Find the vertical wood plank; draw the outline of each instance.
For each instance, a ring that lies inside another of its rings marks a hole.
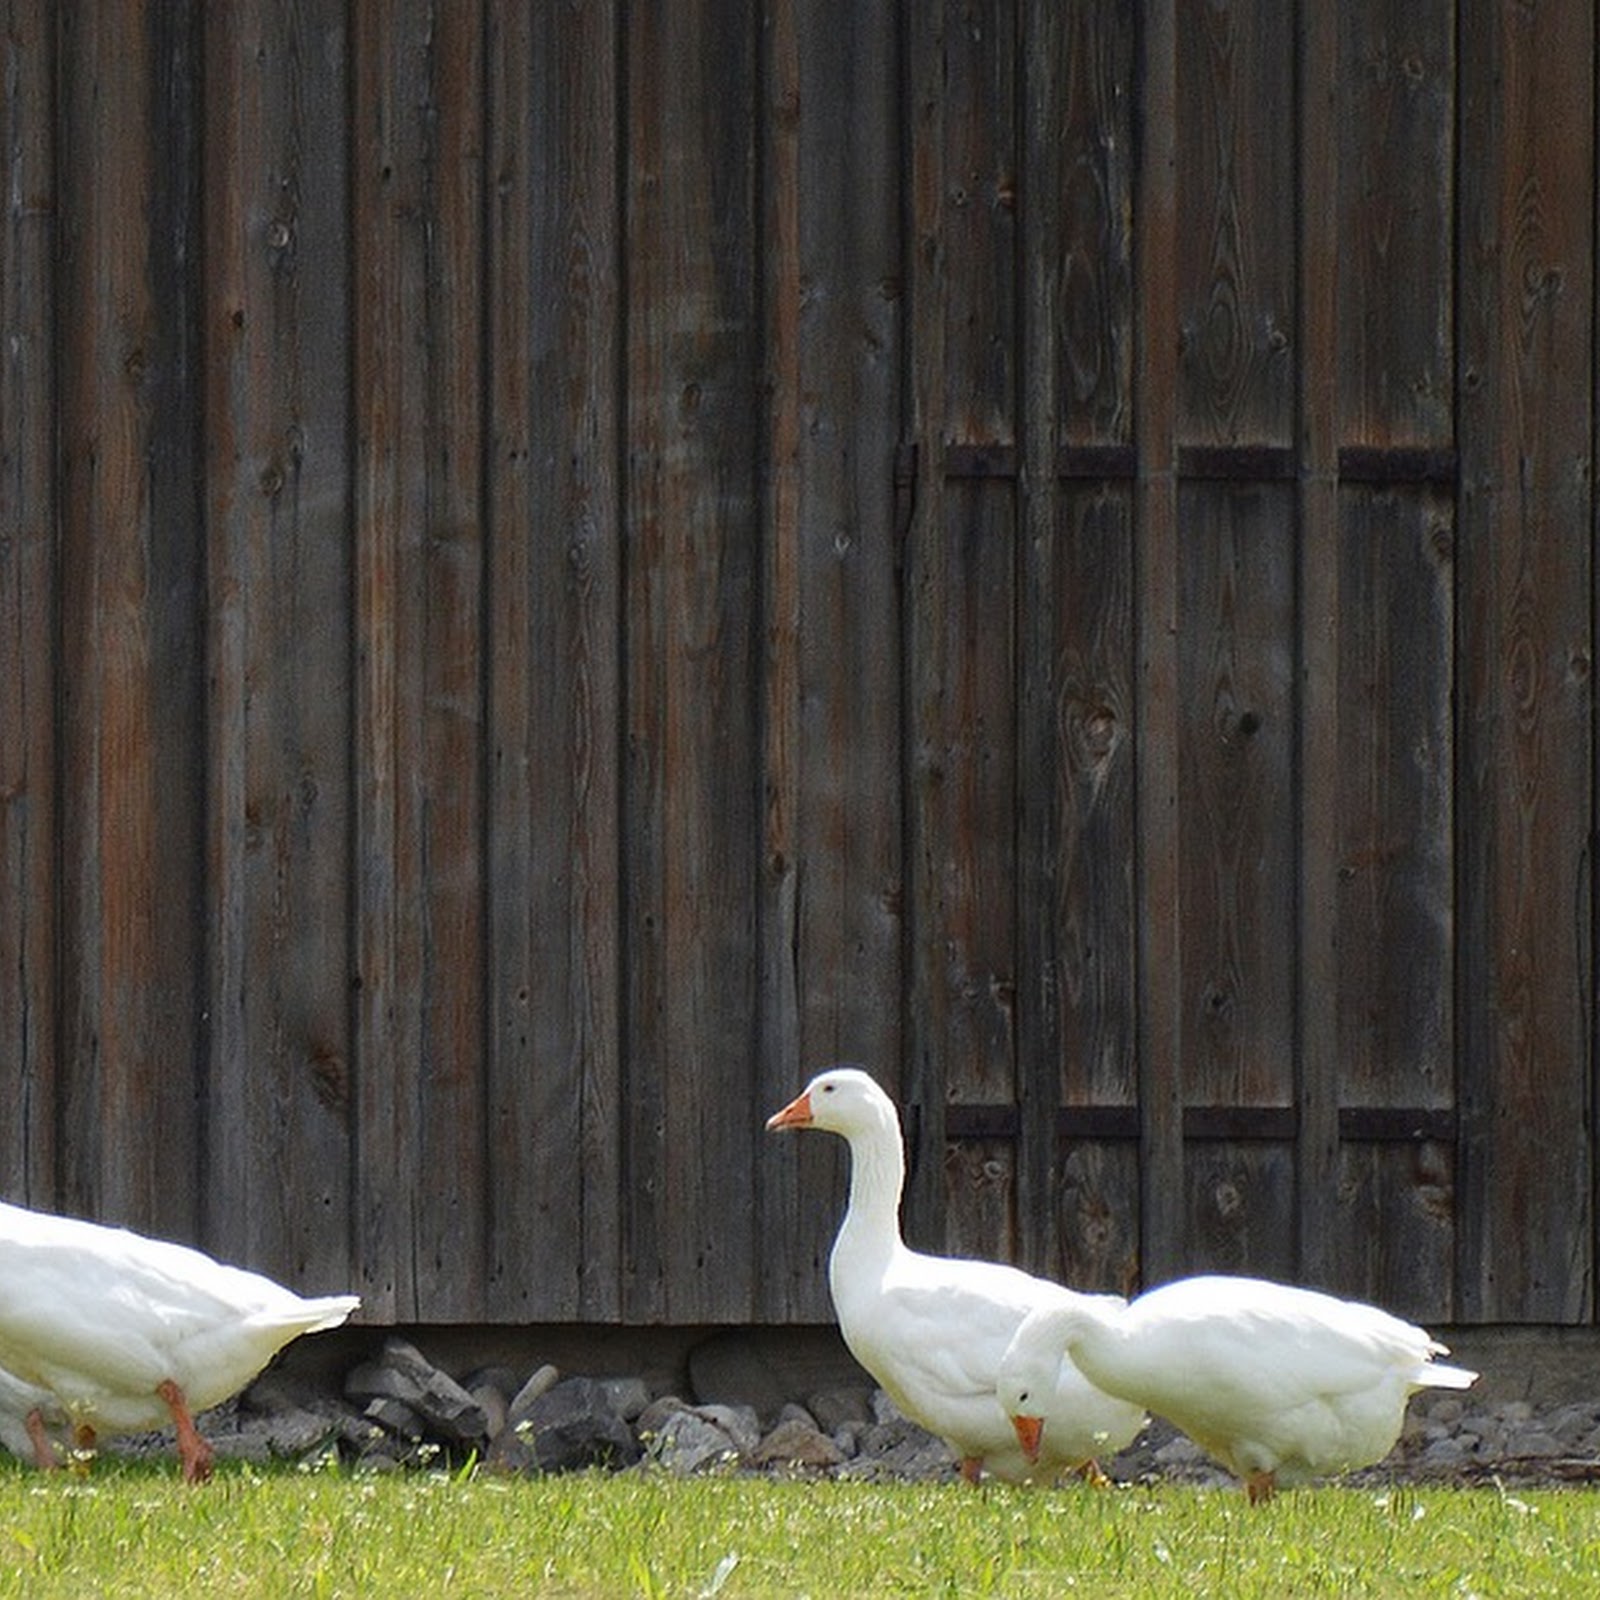
[[[420,862],[421,685],[415,668],[423,648],[422,564],[428,509],[428,460],[414,445],[427,428],[427,250],[421,121],[413,109],[428,103],[429,14],[424,0],[398,5],[360,0],[351,18],[353,264],[355,726],[354,743],[355,1090],[358,1177],[357,1256],[368,1314],[400,1319],[417,1316],[420,1275],[418,1129],[421,1062],[415,1003],[423,982]]]
[[[1337,275],[1339,347],[1326,353],[1336,397],[1340,442],[1434,446],[1451,443],[1454,405],[1454,257],[1455,0],[1361,0],[1338,8],[1323,30],[1336,33],[1337,61],[1324,54],[1307,66],[1309,84],[1338,84],[1337,171],[1321,173],[1327,189],[1310,190],[1308,173],[1300,192],[1336,195],[1343,266]]]
[[[1129,1149],[1057,1149],[1057,1109],[1072,1100],[1134,1101],[1136,960],[1133,941],[1132,580],[1131,496],[1100,485],[1061,485],[1055,471],[1060,446],[1128,444],[1133,424],[1132,182],[1135,21],[1133,10],[1086,3],[1024,7],[1022,125],[1023,322],[1020,330],[1023,540],[1019,587],[1019,1083],[1025,1104],[1017,1186],[1026,1260],[1033,1266],[1088,1284],[1120,1283],[1128,1268],[1108,1263],[1096,1211],[1117,1214],[1129,1255],[1137,1252],[1136,1164]]]
[[[1180,899],[1178,865],[1178,523],[1175,473],[1178,285],[1174,270],[1177,243],[1176,140],[1177,28],[1173,0],[1147,0],[1140,12],[1141,143],[1134,228],[1143,245],[1136,255],[1135,435],[1141,447],[1136,500],[1135,633],[1138,671],[1135,733],[1139,953],[1139,1010],[1141,1278],[1146,1285],[1160,1282],[1180,1269],[1184,1213],[1181,1054],[1184,1044],[1180,990]]]
[[[1453,1104],[1455,1045],[1453,1017],[1451,734],[1454,554],[1451,498],[1435,491],[1392,492],[1353,487],[1343,490],[1336,587],[1341,617],[1331,780],[1338,805],[1331,873],[1334,882],[1332,938],[1340,955],[1334,988],[1318,1021],[1335,1043],[1339,1103],[1360,1106],[1448,1107]]]
[[[938,771],[932,735],[940,709],[937,680],[922,666],[938,623],[943,593],[936,557],[943,545],[946,483],[944,473],[947,320],[943,311],[946,281],[945,0],[930,0],[904,15],[909,199],[906,290],[908,302],[907,441],[913,465],[903,551],[907,897],[906,1048],[901,1107],[909,1145],[903,1228],[913,1247],[940,1248],[946,1227],[943,1161],[922,1158],[922,1151],[945,1151],[944,1086],[940,1017],[934,999],[941,981],[934,952],[939,934],[933,887],[938,867],[925,814]]]
[[[5,7],[0,39],[0,192],[6,199],[0,234],[0,729],[0,915],[0,1101],[9,1109],[0,1127],[0,1190],[7,1198],[48,1208],[56,1202],[56,927],[55,870],[59,805],[55,776],[56,726],[57,506],[52,419],[55,413],[53,253],[56,247],[57,179],[53,138],[54,10],[47,4],[16,0]]]
[[[911,558],[918,617],[911,671],[921,683],[915,737],[928,764],[914,792],[919,905],[928,918],[916,936],[928,990],[919,996],[939,1060],[936,1076],[943,1102],[1014,1102],[1018,1095],[1016,1042],[1017,926],[1016,876],[1018,503],[1014,480],[948,482]],[[942,34],[942,246],[943,395],[928,465],[940,467],[940,444],[1010,446],[1017,441],[1018,378],[1017,129],[1018,20],[1014,3],[964,8]],[[970,1249],[996,1222],[995,1195],[1016,1196],[1015,1174],[1009,1170],[1003,1184],[951,1189],[944,1197],[947,1239],[962,1238]],[[992,1162],[1015,1163],[1015,1149],[997,1148],[944,1162],[943,1180],[958,1182]],[[985,1253],[1008,1256],[1014,1247],[1016,1220],[1010,1217]],[[923,1134],[924,1154],[937,1149],[932,1128]]]
[[[484,1306],[492,1167],[486,1167],[485,1049],[484,838],[483,444],[484,22],[481,6],[457,3],[431,10],[424,97],[413,111],[424,131],[421,161],[426,382],[422,436],[425,441],[426,503],[420,571],[417,764],[420,978],[414,1006],[420,1080],[416,1164],[424,1178],[416,1204],[417,1299],[436,1319],[471,1320]]]
[[[205,12],[204,318],[207,649],[208,1048],[204,1209],[207,1243],[223,1255],[311,1289],[352,1281],[349,932],[350,542],[348,278],[343,31],[335,25],[308,28],[298,7],[219,4]]]
[[[1138,43],[1136,8],[1083,0],[1054,4],[1041,0],[1029,9],[1039,34],[1024,54],[1029,73],[1029,102],[1043,119],[1028,153],[1027,215],[1043,211],[1059,241],[1058,250],[1029,251],[1029,270],[1042,276],[1041,288],[1051,309],[1056,343],[1048,353],[1059,440],[1072,444],[1129,443],[1133,431],[1134,299],[1133,219],[1135,66]]]
[[[1057,1160],[1056,1115],[1061,1045],[1052,997],[1056,975],[1056,881],[1058,852],[1053,704],[1056,669],[1054,567],[1058,488],[1053,464],[1060,425],[1057,416],[1057,263],[1066,250],[1058,208],[1030,198],[1058,195],[1062,185],[1062,114],[1056,94],[1067,14],[1060,8],[1020,3],[1017,27],[1019,92],[1018,139],[1018,248],[1021,284],[1017,329],[1019,435],[1016,711],[1016,980],[1014,1014],[1017,1066],[1014,1092],[1020,1106],[1015,1182],[1019,1263],[1038,1271],[1050,1263]]]
[[[893,1088],[901,1052],[900,670],[893,464],[900,420],[900,228],[890,192],[898,158],[896,8],[885,0],[841,10],[823,0],[787,0],[771,9],[765,60],[765,315],[769,393],[765,566],[765,804],[762,865],[761,1077],[764,1105],[781,1105],[813,1070],[839,1059],[859,1060]],[[824,1263],[843,1197],[836,1142],[794,1139],[760,1153],[759,1283],[764,1316],[829,1318]]]
[[[628,449],[625,609],[628,624],[626,777],[628,934],[626,1158],[632,1175],[624,1303],[634,1318],[735,1320],[751,1313],[755,1245],[752,1207],[728,1207],[729,1186],[742,1193],[752,1182],[760,1118],[750,1064],[758,1047],[759,633],[760,419],[755,135],[759,28],[754,8],[645,4],[631,11],[626,66],[630,113],[627,205]]]
[[[1289,443],[1295,404],[1290,342],[1294,331],[1294,142],[1285,132],[1294,126],[1293,14],[1288,8],[1242,0],[1177,7],[1176,135],[1183,160],[1177,204],[1180,435],[1184,443]]]
[[[1185,619],[1179,642],[1180,891],[1184,918],[1180,1000],[1186,1021],[1181,1069],[1186,1101],[1200,1105],[1280,1106],[1294,1104],[1295,832],[1293,817],[1293,495],[1287,487],[1249,488],[1197,484],[1181,491],[1178,612]],[[1282,1226],[1293,1205],[1292,1152],[1265,1142],[1189,1149],[1189,1264],[1238,1272],[1271,1262],[1277,1275],[1294,1270],[1292,1230]]]
[[[1594,438],[1594,8],[1570,1],[1531,9],[1465,4],[1458,28],[1475,47],[1462,64],[1460,404],[1462,494],[1460,518],[1459,850],[1461,1117],[1459,1312],[1471,1319],[1579,1321],[1594,1314],[1591,1048],[1593,1036],[1591,829],[1593,825],[1593,540],[1574,533],[1593,526],[1591,454]]]
[[[1183,814],[1180,821],[1186,936],[1193,946],[1183,962],[1182,1001],[1191,1024],[1184,1064],[1185,1091],[1192,1104],[1281,1105],[1292,1103],[1294,832],[1292,814],[1294,711],[1291,644],[1294,598],[1291,495],[1286,488],[1226,489],[1207,485],[1184,489],[1178,603],[1187,622],[1179,642]]]
[[[62,937],[71,951],[62,992],[63,1117],[82,1136],[63,1150],[65,1207],[181,1238],[194,1238],[198,1221],[202,825],[200,803],[196,419],[194,381],[194,259],[183,250],[195,216],[195,36],[189,21],[156,7],[58,14],[63,232],[57,302],[60,349],[62,845]]]
[[[1051,1128],[1056,1105],[1137,1105],[1139,1098],[1136,879],[1135,665],[1133,493],[1123,486],[1076,484],[1063,496],[1050,607],[1054,620],[1049,649],[1056,668],[1049,713],[1054,750],[1048,790],[1056,820],[1055,869],[1049,905],[1055,952],[1036,1001],[1053,1015],[1059,1055],[1051,1063]],[[1121,1291],[1136,1271],[1139,1208],[1137,1150],[1124,1142],[1081,1143],[1066,1151],[1059,1192],[1054,1198],[1058,1259],[1050,1264],[1076,1286]]]
[[[492,1303],[501,1317],[616,1318],[620,1310],[625,1177],[621,1069],[619,882],[620,590],[618,191],[617,19],[613,5],[538,12],[511,4],[490,9],[492,216],[490,229],[491,555],[490,583],[491,869],[490,1163],[495,1174]],[[528,1158],[545,1147],[575,1152],[575,1164]],[[555,840],[554,869],[540,867]]]
[[[1340,255],[1341,97],[1347,80],[1340,67],[1338,19],[1332,8],[1306,7],[1298,20],[1299,221],[1297,237],[1299,447],[1303,465],[1296,509],[1298,518],[1299,823],[1300,833],[1296,1040],[1298,1131],[1296,1154],[1297,1275],[1300,1281],[1336,1288],[1332,1215],[1337,1190],[1339,1041],[1330,1014],[1340,963],[1332,866],[1339,824],[1339,651],[1342,608],[1338,582],[1337,496]]]
[[[1453,1147],[1429,1140],[1412,1145],[1389,1145],[1348,1142],[1340,1148],[1337,1178],[1340,1204],[1336,1220],[1327,1220],[1330,1282],[1346,1293],[1357,1293],[1398,1315],[1434,1326],[1454,1319],[1452,1283],[1457,1234],[1455,1220],[1458,1204]]]

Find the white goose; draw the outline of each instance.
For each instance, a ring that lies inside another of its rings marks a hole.
[[[31,1458],[41,1466],[56,1465],[54,1451],[50,1438],[50,1429],[63,1429],[67,1420],[50,1391],[23,1382],[0,1368],[0,1443],[17,1458]]]
[[[1001,1358],[1025,1316],[1039,1306],[1068,1308],[1095,1300],[1003,1264],[925,1255],[908,1249],[900,1234],[899,1207],[904,1178],[904,1156],[895,1105],[871,1077],[856,1068],[835,1068],[818,1075],[799,1096],[769,1119],[767,1129],[816,1128],[839,1133],[852,1151],[849,1203],[830,1258],[829,1281],[840,1330],[852,1354],[907,1416],[946,1440],[960,1457],[963,1476],[975,1482],[983,1469],[1010,1480],[1058,1473],[1067,1466],[1092,1470],[1095,1456],[1127,1445],[1146,1420],[1140,1405],[1110,1398],[1064,1361],[1052,1374],[1048,1450],[1029,1461],[994,1393]]]
[[[1423,1330],[1370,1305],[1257,1279],[1200,1275],[1161,1286],[1120,1307],[1091,1302],[1041,1309],[1023,1323],[1002,1363],[999,1392],[1025,1450],[1047,1439],[1052,1422],[1041,1421],[1035,1395],[1049,1390],[1056,1361],[1071,1360],[1101,1388],[1169,1419],[1242,1480],[1251,1504],[1272,1498],[1281,1473],[1285,1483],[1345,1471],[1381,1460],[1398,1439],[1408,1396],[1423,1387],[1467,1388],[1478,1374],[1432,1360],[1447,1350]]]
[[[183,1476],[194,1483],[210,1476],[213,1452],[194,1426],[193,1415],[228,1398],[250,1381],[282,1346],[304,1333],[338,1326],[360,1302],[353,1294],[304,1299],[263,1276],[222,1264],[198,1250],[122,1230],[0,1203],[0,1364],[20,1383],[48,1392],[74,1425],[80,1444],[92,1446],[95,1428],[127,1432],[175,1424]],[[29,1410],[26,1426],[41,1465],[51,1464],[40,1406]]]

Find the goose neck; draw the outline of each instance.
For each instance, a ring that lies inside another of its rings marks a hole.
[[[856,1133],[850,1138],[851,1172],[848,1205],[838,1242],[846,1250],[865,1251],[892,1249],[900,1244],[899,1209],[905,1174],[904,1157],[897,1129],[876,1127]]]

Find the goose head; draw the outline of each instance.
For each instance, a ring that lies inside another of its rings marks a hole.
[[[791,1128],[813,1128],[833,1132],[847,1138],[889,1131],[898,1141],[898,1119],[892,1100],[867,1072],[854,1067],[835,1067],[818,1074],[797,1097],[767,1120],[768,1131]]]
[[[996,1380],[996,1394],[1002,1408],[1009,1416],[1026,1461],[1036,1463],[1042,1450],[1045,1417],[1055,1394],[1062,1359],[1097,1321],[1092,1302],[1079,1305],[1041,1307],[1028,1314],[1018,1328],[1002,1360]]]

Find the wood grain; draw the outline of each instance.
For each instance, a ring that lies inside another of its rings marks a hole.
[[[1294,371],[1291,347],[1295,326],[1293,222],[1294,216],[1294,32],[1289,9],[1223,3],[1176,6],[1176,135],[1180,157],[1176,224],[1179,355],[1176,428],[1181,443],[1284,443],[1292,437]]]
[[[202,939],[200,750],[192,734],[200,714],[195,357],[195,263],[182,247],[195,223],[195,38],[187,22],[155,7],[133,6],[115,15],[63,15],[57,34],[63,137],[58,148],[62,222],[56,313],[61,334],[58,426],[60,619],[61,937],[74,957],[62,966],[60,1115],[76,1135],[63,1147],[60,1200],[65,1206],[192,1239],[198,1228],[198,1028]]]
[[[0,236],[0,590],[0,773],[0,1100],[9,1110],[0,1125],[0,1191],[23,1202],[49,1206],[55,1200],[58,1095],[56,933],[59,906],[54,892],[60,804],[56,778],[58,657],[55,646],[58,587],[54,535],[59,512],[50,429],[39,422],[54,415],[57,372],[52,345],[55,305],[52,260],[58,237],[57,164],[52,128],[53,8],[42,2],[7,6],[0,41],[0,73],[7,88],[0,109],[0,193],[6,197]]]
[[[497,1179],[491,1199],[491,1304],[502,1318],[615,1318],[620,1312],[623,1245],[619,829],[620,641],[619,411],[614,401],[621,313],[614,269],[618,254],[616,14],[608,7],[540,12],[509,4],[490,10],[489,440],[489,564],[490,918],[489,1158]],[[560,1159],[528,1159],[548,1143]]]
[[[768,386],[763,670],[765,694],[760,1083],[768,1110],[784,1103],[813,1072],[838,1059],[863,1063],[897,1094],[902,1030],[903,853],[900,807],[884,802],[902,789],[897,578],[899,555],[892,463],[898,438],[902,317],[900,216],[885,194],[895,157],[896,8],[882,0],[841,10],[821,0],[773,6],[764,63],[766,117],[765,312]],[[759,1150],[759,1273],[765,1317],[830,1316],[825,1279],[816,1268],[836,1225],[841,1193],[834,1140],[802,1139]]]
[[[627,348],[625,873],[628,888],[624,1156],[631,1175],[623,1304],[631,1318],[744,1318],[752,1311],[754,1210],[726,1200],[753,1185],[760,1109],[755,1092],[759,811],[759,553],[748,531],[759,524],[759,372],[752,358],[760,328],[754,152],[749,136],[757,91],[755,18],[707,4],[633,6],[628,33]]]
[[[1573,534],[1592,525],[1594,269],[1594,8],[1572,1],[1508,13],[1471,4],[1461,15],[1461,37],[1479,41],[1462,74],[1461,226],[1462,238],[1460,569],[1458,1015],[1462,1112],[1460,1310],[1467,1318],[1573,1321],[1594,1315],[1591,1043],[1593,1038],[1592,837],[1594,794],[1592,540]]]
[[[228,5],[208,10],[205,34],[206,128],[205,294],[204,298],[207,653],[207,871],[209,899],[205,1239],[223,1255],[305,1287],[333,1290],[352,1282],[353,1169],[349,929],[350,736],[349,339],[341,289],[349,283],[343,107],[347,83],[335,31],[310,29],[295,8]]]

